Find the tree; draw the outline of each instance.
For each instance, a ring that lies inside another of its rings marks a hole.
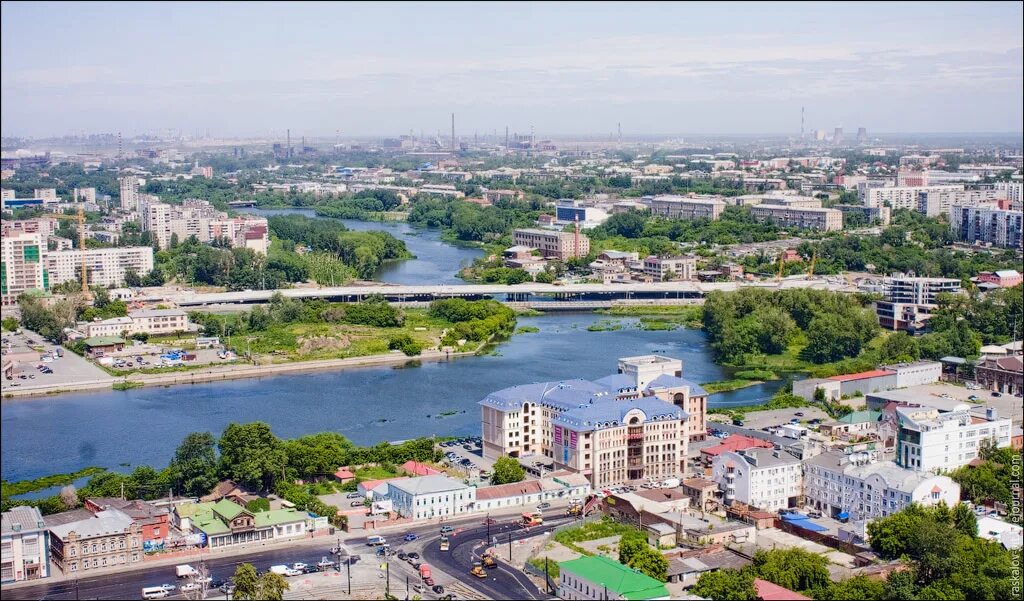
[[[828,560],[823,556],[797,548],[780,550],[760,551],[755,554],[751,567],[755,575],[783,587],[796,591],[807,591],[824,587],[828,585],[830,581],[829,573],[827,568]]]
[[[238,565],[232,579],[235,585],[233,599],[252,601],[258,600],[263,601],[281,601],[285,591],[289,590],[290,586],[283,576],[272,572],[268,572],[260,576],[252,564],[244,563]]]
[[[72,509],[78,506],[79,500],[76,489],[74,485],[69,484],[62,488],[59,495],[62,502],[67,509]]]
[[[129,287],[135,288],[142,287],[143,283],[143,279],[135,270],[131,269],[126,269],[124,276],[124,284]]]
[[[177,488],[184,494],[194,496],[201,496],[207,494],[217,482],[217,458],[215,448],[216,442],[212,434],[208,432],[195,432],[188,434],[176,450],[171,465],[177,472]]]
[[[246,503],[246,509],[251,512],[255,513],[269,511],[270,507],[269,501],[263,497],[258,497]]]
[[[624,565],[630,565],[633,558],[640,550],[648,546],[646,537],[641,531],[631,531],[621,536],[619,543],[619,556],[618,561]]]
[[[246,424],[230,423],[223,433],[218,444],[221,456],[220,463],[220,471],[223,476],[234,480],[238,483],[266,490],[272,488],[275,479],[283,475],[287,459],[280,440],[275,437],[265,422],[253,422]]]
[[[713,599],[717,601],[756,601],[758,597],[754,583],[754,576],[748,572],[730,569],[723,569],[703,573],[690,592],[704,599]]]
[[[810,359],[816,363],[827,363],[855,356],[860,353],[861,341],[848,319],[836,314],[824,314],[816,317],[812,320],[807,332],[808,343],[805,351]]]
[[[885,583],[871,579],[864,575],[858,575],[839,582],[831,583],[815,592],[814,599],[821,601],[877,601],[883,598],[886,587]]]
[[[978,527],[976,515],[965,503],[959,503],[952,509],[952,519],[956,530],[962,534],[973,537],[978,535]]]
[[[524,468],[514,459],[510,457],[504,456],[498,459],[494,464],[491,477],[491,484],[495,485],[518,482],[522,481],[526,476]]]
[[[886,337],[883,342],[879,351],[881,362],[909,362],[919,359],[921,355],[921,350],[917,340],[910,336],[905,332],[897,332]]]
[[[653,578],[662,582],[667,582],[667,576],[668,562],[664,555],[657,550],[645,544],[645,545],[635,552],[632,557],[629,566]]]

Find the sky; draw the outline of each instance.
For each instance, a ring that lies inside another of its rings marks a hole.
[[[806,130],[866,127],[869,132],[1019,132],[1024,130],[1024,4],[1019,2],[839,3],[576,3],[86,3],[2,2],[1,126],[3,136],[40,136],[121,131],[125,134],[208,131],[211,136],[278,136],[290,127],[293,136],[367,136],[448,132],[453,111],[458,135],[536,131],[538,136],[610,134],[621,124],[623,134],[695,133],[716,134],[800,133],[800,107],[806,107]]]

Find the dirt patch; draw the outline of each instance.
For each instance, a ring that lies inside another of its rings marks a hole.
[[[351,341],[348,336],[342,335],[340,336],[317,336],[300,338],[297,350],[299,355],[306,355],[324,352],[334,352],[350,347]]]

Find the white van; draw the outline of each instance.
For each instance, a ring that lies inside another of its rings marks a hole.
[[[373,535],[368,537],[367,538],[367,545],[370,546],[384,545],[388,541],[386,541],[385,537],[377,535]]]
[[[168,590],[161,586],[162,587],[148,587],[142,588],[141,593],[142,599],[158,599],[168,597],[170,594]]]

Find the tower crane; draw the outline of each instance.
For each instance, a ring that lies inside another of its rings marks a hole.
[[[86,298],[91,299],[92,295],[88,285],[88,271],[87,267],[88,263],[85,245],[85,220],[83,207],[79,205],[77,212],[74,216],[62,214],[45,214],[44,217],[65,220],[76,220],[78,225],[79,250],[81,251],[81,279],[82,293]]]

